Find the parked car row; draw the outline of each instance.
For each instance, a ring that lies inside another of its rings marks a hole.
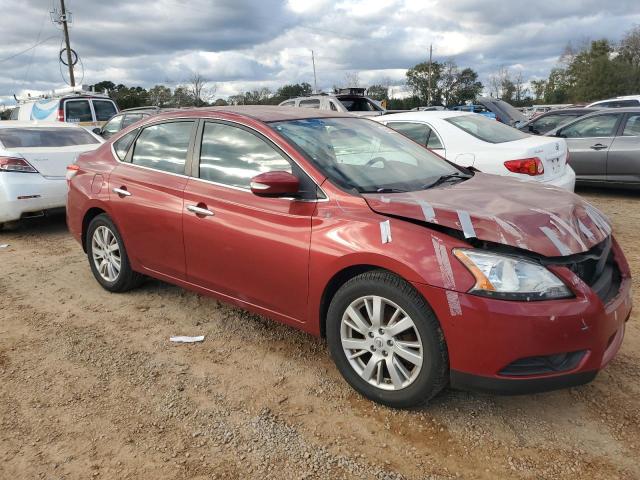
[[[66,175],[68,166],[74,162],[79,154],[98,148],[102,142],[99,137],[76,125],[62,122],[44,122],[0,121],[0,230],[5,223],[28,217],[40,216],[49,210],[64,208],[67,197]]]
[[[514,177],[524,180],[532,180],[574,191],[575,173],[567,163],[567,149],[565,140],[558,138],[540,137],[532,136],[480,115],[453,111],[439,111],[435,112],[411,112],[386,115],[374,119],[404,134],[421,145],[425,146],[448,160],[464,167],[473,167],[485,173]]]
[[[604,215],[584,200],[565,189],[477,172],[446,160],[423,146],[439,147],[447,155],[458,147],[448,145],[445,125],[466,142],[474,138],[488,144],[511,134],[524,147],[536,148],[544,170],[558,176],[552,156],[564,157],[564,139],[533,137],[469,112],[416,112],[383,118],[417,139],[418,143],[378,122],[337,111],[297,108],[247,106],[160,113],[122,129],[94,151],[81,154],[68,173],[67,225],[86,253],[95,281],[110,292],[123,292],[136,287],[148,276],[227,301],[327,339],[332,359],[347,382],[367,398],[394,407],[409,407],[429,400],[448,384],[460,388],[511,393],[538,391],[589,383],[619,350],[631,309],[630,269]],[[440,123],[423,123],[426,114],[441,114]]]

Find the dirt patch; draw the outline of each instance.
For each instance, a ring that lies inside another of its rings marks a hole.
[[[370,403],[351,390],[333,367],[324,342],[290,328],[166,284],[152,280],[138,290],[120,295],[105,293],[93,279],[81,249],[69,236],[61,216],[25,223],[16,230],[0,234],[0,240],[11,245],[0,253],[0,478],[225,478],[337,478],[422,479],[473,478],[577,479],[640,478],[640,329],[634,312],[620,354],[594,382],[584,387],[524,397],[502,397],[447,390],[424,409],[396,411]],[[634,272],[640,272],[640,193],[585,190],[580,192],[610,217]],[[175,334],[206,335],[205,343],[174,346],[167,339]],[[638,280],[634,278],[634,301],[640,305]]]

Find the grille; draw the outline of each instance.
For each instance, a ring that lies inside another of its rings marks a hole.
[[[602,301],[605,305],[616,296],[619,290],[621,282],[621,274],[618,266],[615,261],[611,245],[611,237],[609,237],[585,253],[573,256],[565,263],[557,262],[567,267],[572,271],[582,280],[589,285]]]

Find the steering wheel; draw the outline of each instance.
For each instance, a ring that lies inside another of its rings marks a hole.
[[[387,162],[386,162],[385,158],[378,156],[368,161],[365,165],[365,167],[368,167],[373,165],[379,162],[382,162],[383,164],[383,168],[385,167]]]

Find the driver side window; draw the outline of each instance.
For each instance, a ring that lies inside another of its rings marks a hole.
[[[582,138],[605,137],[613,137],[615,132],[615,127],[619,118],[619,114],[605,114],[583,119],[560,130],[561,137],[570,138]]]

